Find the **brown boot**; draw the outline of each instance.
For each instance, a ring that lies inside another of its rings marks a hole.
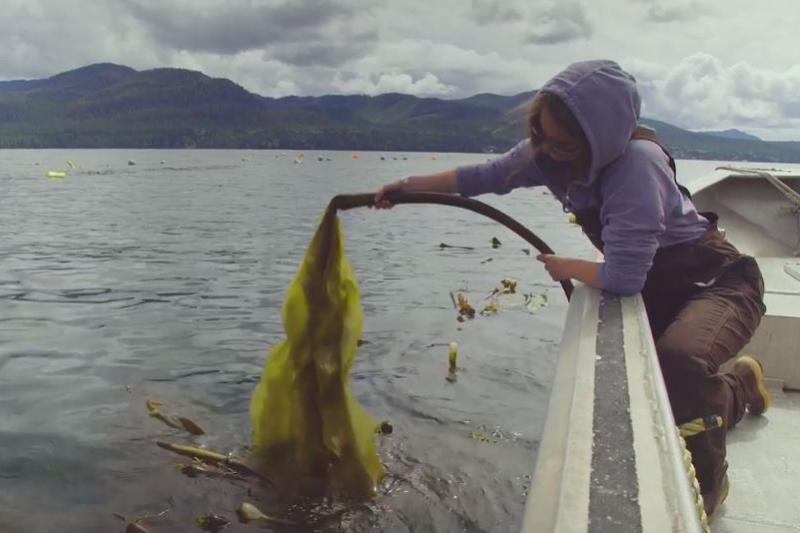
[[[746,400],[748,412],[753,415],[761,415],[768,409],[771,404],[771,398],[768,390],[764,382],[763,373],[763,368],[760,362],[750,356],[744,355],[737,358],[733,367],[733,372],[742,378],[746,387],[747,400]]]
[[[710,519],[713,515],[720,507],[724,502],[728,495],[730,486],[727,474],[726,472],[716,490],[709,493],[703,494],[703,500],[706,514]]]

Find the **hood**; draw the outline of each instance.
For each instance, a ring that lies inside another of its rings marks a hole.
[[[574,63],[548,81],[540,90],[557,95],[570,109],[580,124],[589,143],[591,155],[590,171],[584,183],[592,183],[597,177],[602,169],[618,158],[625,150],[637,125],[640,111],[640,98],[634,77],[625,71],[615,62],[607,60],[594,60]]]

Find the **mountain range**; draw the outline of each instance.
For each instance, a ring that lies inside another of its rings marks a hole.
[[[760,141],[763,140],[758,137],[743,131],[734,128],[732,129],[721,130],[713,131],[699,131],[699,133],[703,133],[725,138],[734,139],[739,139]]]
[[[353,150],[465,152],[503,152],[524,136],[524,105],[536,92],[505,96],[487,93],[456,100],[417,97],[393,92],[376,96],[354,95],[269,98],[253,94],[230,80],[210,77],[195,71],[167,68],[139,71],[120,65],[101,63],[72,70],[44,79],[0,82],[0,148],[99,148],[103,147],[156,148],[342,149]],[[642,122],[654,128],[676,158],[800,162],[800,142],[767,142],[739,131],[692,132],[664,122],[643,118]]]

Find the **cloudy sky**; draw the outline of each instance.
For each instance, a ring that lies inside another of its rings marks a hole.
[[[571,61],[598,58],[615,59],[637,76],[644,99],[644,115],[693,129],[718,129],[737,127],[772,140],[800,140],[800,49],[797,45],[800,19],[800,0],[412,0],[0,0],[0,79],[42,78],[89,63],[112,62],[142,69],[168,66],[196,69],[212,76],[229,78],[253,92],[267,96],[400,92],[453,99],[481,92],[512,94],[536,88]]]

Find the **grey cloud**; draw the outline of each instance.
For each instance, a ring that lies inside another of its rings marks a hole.
[[[800,119],[800,102],[794,101],[789,102],[784,102],[779,106],[780,114],[788,119],[792,119],[796,120]]]
[[[340,65],[361,56],[369,45],[358,46],[354,43],[339,43],[316,42],[312,43],[299,43],[283,46],[271,47],[266,56],[298,67],[313,66],[331,66]]]
[[[588,38],[593,34],[593,25],[589,20],[581,3],[576,1],[563,1],[561,2],[549,2],[544,4],[539,8],[534,8],[531,24],[533,28],[527,37],[530,43],[548,45]]]
[[[515,6],[509,5],[508,0],[472,0],[472,12],[474,20],[479,24],[504,23],[517,21],[523,18],[523,12]]]
[[[347,68],[363,73],[408,73],[415,79],[423,78],[428,73],[434,74],[441,83],[451,88],[448,97],[457,97],[468,96],[481,92],[491,92],[503,94],[511,94],[531,89],[539,84],[537,69],[549,75],[551,68],[546,66],[532,65],[525,55],[503,54],[494,51],[484,52],[476,50],[468,45],[460,46],[450,43],[410,40],[405,40],[398,42],[385,44],[372,55],[356,62]]]
[[[140,0],[123,0],[131,14],[144,24],[156,40],[163,44],[180,50],[209,52],[220,54],[232,54],[255,49],[268,49],[271,45],[278,48],[277,54],[288,59],[295,55],[303,64],[307,64],[309,54],[332,40],[328,32],[332,26],[341,30],[351,21],[364,22],[358,15],[364,9],[357,9],[353,3],[330,0],[302,0],[254,6],[252,1],[236,2],[203,8],[189,1],[165,4]],[[329,59],[354,57],[368,43],[363,40],[353,42],[358,50],[348,51],[346,42],[342,41],[338,54],[328,54]],[[377,38],[377,33],[361,32],[374,42]],[[299,46],[295,54],[290,54],[285,51],[289,48]]]
[[[796,96],[800,91],[800,66],[784,70],[771,70],[755,67],[742,61],[730,66],[715,56],[704,53],[696,53],[686,57],[672,68],[649,68],[650,78],[640,84],[646,106],[646,115],[693,129],[722,129],[730,127],[749,128],[777,128],[787,130],[800,128],[800,109]],[[634,69],[634,74],[638,74],[641,65]],[[766,138],[775,138],[775,133],[768,134]]]
[[[79,10],[69,2],[54,2],[50,0],[3,0],[0,16],[0,48],[3,52],[0,56],[0,78],[36,78],[47,77],[66,70],[97,62],[112,62],[125,64],[137,68],[152,66],[154,56],[143,35],[138,34],[128,18],[119,14],[118,4],[96,0],[82,0]],[[87,21],[87,13],[91,13],[91,20]]]
[[[708,10],[697,0],[679,2],[675,1],[663,4],[652,3],[648,9],[646,16],[647,20],[659,23],[664,23],[686,21],[695,19],[706,14]]]
[[[486,91],[509,94],[536,87],[569,62],[591,55],[633,59],[630,67],[640,81],[647,116],[695,127],[716,129],[753,123],[765,129],[758,134],[769,139],[781,135],[797,138],[800,127],[797,102],[800,91],[800,67],[790,45],[797,28],[791,24],[798,0],[772,0],[769,10],[747,10],[747,0],[733,0],[724,6],[700,0],[606,0],[592,4],[585,0],[470,0],[459,5],[443,0],[293,0],[0,0],[0,50],[0,79],[44,77],[89,63],[108,61],[142,69],[165,66],[190,68],[230,79],[264,95],[323,94],[339,89],[331,83],[339,72],[355,72],[377,89],[406,85],[420,94],[447,94],[448,99]],[[696,39],[669,40],[679,24],[682,35],[703,36],[701,49],[714,57],[688,57],[698,50]],[[751,28],[764,26],[771,30],[756,41],[736,37]],[[731,31],[712,31],[722,23]]]

